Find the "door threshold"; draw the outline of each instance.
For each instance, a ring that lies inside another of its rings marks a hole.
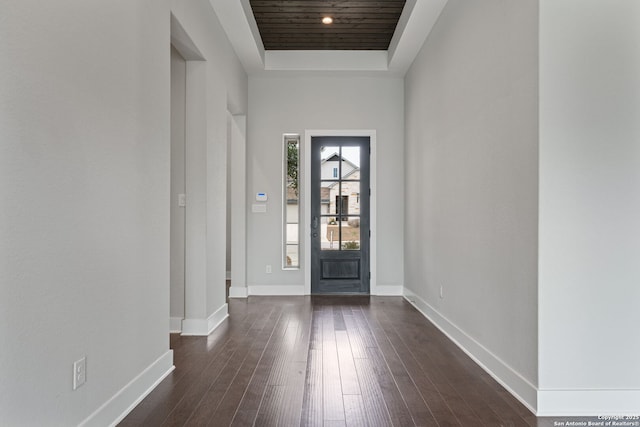
[[[332,293],[326,292],[328,293],[312,293],[311,296],[361,296],[359,297],[366,296],[371,296],[370,293]]]

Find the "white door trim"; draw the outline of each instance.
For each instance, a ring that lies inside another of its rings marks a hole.
[[[305,231],[301,237],[304,249],[303,266],[305,278],[305,295],[311,294],[311,241],[310,237],[311,229],[309,219],[311,215],[311,181],[310,177],[311,163],[310,153],[311,149],[311,138],[317,136],[358,136],[369,137],[371,150],[370,161],[370,186],[371,190],[370,207],[370,227],[371,231],[370,248],[370,269],[371,273],[370,286],[370,295],[377,295],[377,252],[376,227],[377,223],[376,194],[376,130],[305,130],[305,137],[301,155],[304,159],[303,168],[301,172],[304,185],[303,190],[303,221]]]

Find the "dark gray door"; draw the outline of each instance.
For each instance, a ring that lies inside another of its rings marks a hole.
[[[370,137],[312,137],[311,142],[311,246],[311,291],[315,294],[351,293],[368,294],[370,282],[370,252],[369,248],[370,236],[370,170],[369,166],[370,152]]]

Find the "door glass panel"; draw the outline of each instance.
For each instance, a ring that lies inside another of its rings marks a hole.
[[[340,175],[340,147],[336,146],[323,146],[321,149],[321,180],[338,180]]]
[[[342,250],[360,250],[360,217],[349,217],[340,222],[342,234]]]
[[[337,199],[337,190],[333,201],[339,210],[340,215],[344,217],[351,215],[360,215],[360,182],[343,181],[341,184],[341,188],[340,203]]]
[[[322,181],[320,187],[320,195],[321,215],[330,215],[337,219],[338,210],[339,206],[337,206],[335,202],[335,198],[338,194],[339,190],[339,181]]]
[[[321,153],[320,210],[320,241],[321,250],[335,251],[344,250],[360,250],[361,241],[359,224],[360,206],[360,147],[342,146],[322,146]]]
[[[360,164],[360,147],[352,147],[346,146],[342,148],[342,164],[341,179],[354,179],[359,180],[360,178],[359,168]]]
[[[348,195],[336,195],[334,201],[338,214],[338,218],[339,220],[343,220],[343,216],[348,214],[349,200],[349,199]]]
[[[340,248],[339,222],[332,218],[323,217],[321,223],[321,250],[339,250]]]

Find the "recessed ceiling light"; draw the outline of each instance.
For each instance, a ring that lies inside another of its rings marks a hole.
[[[322,18],[322,23],[326,25],[332,24],[333,22],[333,18],[329,17],[330,16],[326,16]]]

